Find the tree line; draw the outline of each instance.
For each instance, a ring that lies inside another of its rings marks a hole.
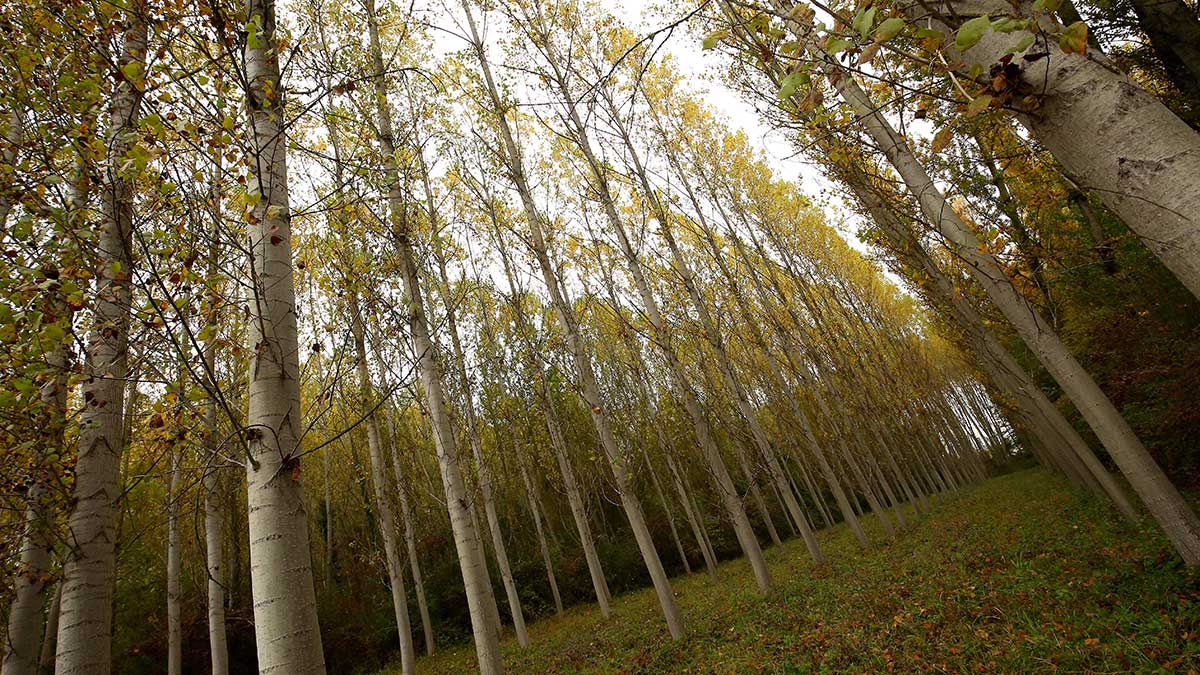
[[[201,668],[305,673],[361,666],[397,649],[405,673],[441,642],[472,638],[481,672],[501,672],[500,634],[528,645],[527,620],[590,602],[607,618],[614,593],[652,586],[669,637],[687,637],[671,576],[702,571],[716,580],[719,559],[745,558],[763,595],[773,587],[763,548],[797,537],[815,566],[826,560],[815,531],[844,525],[862,548],[881,546],[951,494],[1031,457],[1134,522],[1148,513],[1187,565],[1200,563],[1200,521],[1171,480],[1194,465],[1200,230],[1194,214],[1200,155],[1196,9],[1182,1],[1071,7],[1069,0],[813,3],[708,0],[676,10],[645,35],[593,2],[510,0],[408,6],[372,0],[35,1],[0,8],[5,95],[0,186],[0,428],[7,451],[0,473],[5,674]],[[831,189],[817,196],[782,176],[761,145],[716,110],[663,45],[692,39],[719,78],[759,113],[773,146],[820,171]],[[855,221],[861,249],[831,224],[840,210]]]

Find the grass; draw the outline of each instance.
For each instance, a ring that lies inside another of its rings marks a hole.
[[[614,598],[612,618],[604,621],[595,605],[576,606],[560,616],[529,625],[530,647],[521,649],[510,634],[501,643],[505,667],[511,673],[582,673],[1029,672],[1200,672],[1200,573],[1185,569],[1149,520],[1136,527],[1125,525],[1106,506],[1078,495],[1056,477],[1035,469],[996,478],[937,504],[933,512],[889,543],[882,544],[861,552],[845,527],[818,533],[830,562],[815,567],[798,539],[766,551],[775,585],[767,597],[757,595],[749,567],[741,559],[721,564],[717,584],[702,573],[672,580],[690,634],[683,641],[671,642],[650,589]],[[463,643],[418,661],[419,672],[462,673],[476,669],[473,647]],[[398,661],[384,673],[400,673]]]

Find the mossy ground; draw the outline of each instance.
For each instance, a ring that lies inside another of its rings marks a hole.
[[[879,543],[868,551],[860,551],[845,527],[818,534],[830,562],[814,566],[799,539],[765,551],[776,583],[767,598],[757,595],[749,567],[740,559],[719,566],[721,581],[714,583],[702,572],[672,581],[690,634],[683,641],[671,642],[650,589],[614,598],[612,619],[604,620],[594,605],[577,606],[557,617],[530,624],[530,646],[522,650],[508,633],[501,646],[506,670],[513,673],[816,672],[1200,672],[1200,573],[1185,569],[1149,520],[1134,528],[1121,522],[1114,511],[1073,491],[1059,479],[1037,469],[1001,476],[937,503],[933,512],[885,545],[876,529],[869,530]],[[466,673],[475,669],[473,647],[463,643],[417,661],[420,673]],[[398,662],[384,673],[399,673]]]

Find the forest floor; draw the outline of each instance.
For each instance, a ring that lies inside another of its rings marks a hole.
[[[522,650],[508,631],[502,644],[505,668],[510,673],[821,672],[1200,672],[1200,573],[1187,571],[1148,519],[1137,528],[1124,525],[1114,511],[1074,493],[1063,481],[1035,468],[995,478],[935,505],[934,511],[889,543],[861,552],[844,526],[818,535],[830,562],[814,567],[799,539],[766,550],[775,585],[767,597],[758,596],[748,564],[739,559],[721,564],[717,584],[701,571],[673,582],[689,633],[683,641],[671,642],[651,588],[614,598],[612,619],[604,621],[595,605],[583,605],[529,626],[530,646]],[[473,647],[463,643],[418,661],[419,672],[466,673],[475,669]],[[398,661],[384,673],[400,673]]]

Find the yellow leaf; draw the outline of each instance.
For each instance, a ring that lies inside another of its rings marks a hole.
[[[1088,30],[1086,25],[1082,21],[1078,21],[1066,27],[1059,36],[1059,44],[1063,51],[1067,53],[1086,54]]]

